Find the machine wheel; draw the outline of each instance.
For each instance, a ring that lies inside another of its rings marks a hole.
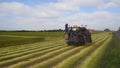
[[[84,45],[85,44],[85,40],[84,36],[80,36],[79,39],[79,44]]]

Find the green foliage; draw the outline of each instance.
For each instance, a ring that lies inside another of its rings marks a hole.
[[[107,28],[103,31],[105,31],[109,32],[111,30]]]
[[[115,34],[114,32],[112,42],[109,43],[109,46],[104,53],[103,58],[101,60],[100,64],[100,68],[119,68],[120,66],[120,38],[115,35]]]
[[[120,31],[120,26],[119,29],[118,31]]]

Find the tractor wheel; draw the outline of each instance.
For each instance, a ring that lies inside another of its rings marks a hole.
[[[84,45],[85,44],[85,40],[84,36],[80,36],[79,39],[79,44]]]
[[[71,45],[68,41],[67,44],[69,47]]]
[[[86,41],[86,40],[83,35],[82,40],[82,44],[85,45]]]
[[[91,36],[88,36],[89,40],[89,43],[93,43],[92,42]]]

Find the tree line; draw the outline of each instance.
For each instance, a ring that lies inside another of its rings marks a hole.
[[[61,29],[55,29],[51,30],[0,30],[0,32],[63,32],[65,30]]]

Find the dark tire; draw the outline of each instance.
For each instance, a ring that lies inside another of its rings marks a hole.
[[[70,43],[67,42],[67,45],[70,46]]]
[[[88,35],[86,39],[88,43],[92,43],[92,40],[90,35]]]
[[[85,44],[85,40],[84,36],[80,36],[79,39],[79,44],[84,45]]]

